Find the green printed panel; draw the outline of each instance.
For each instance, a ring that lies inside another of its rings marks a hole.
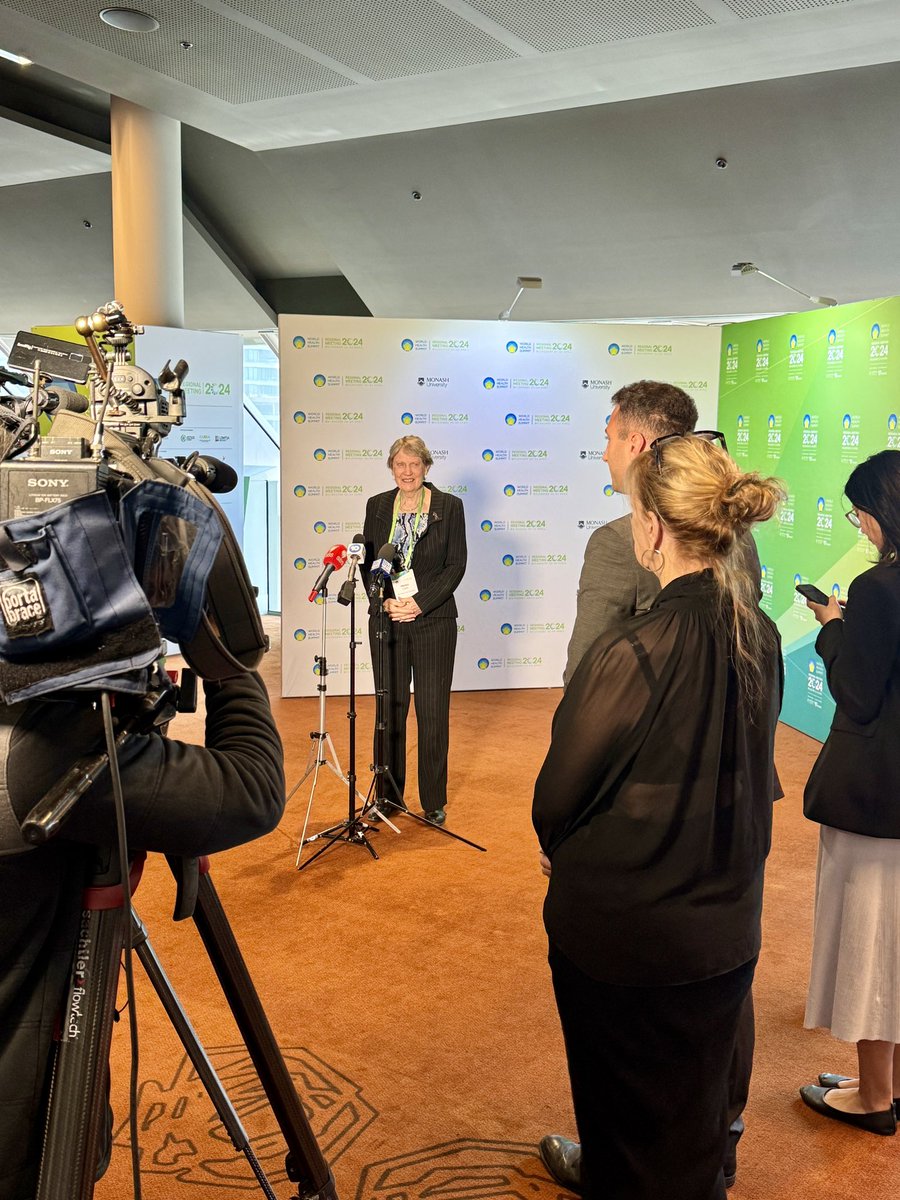
[[[900,298],[892,298],[726,326],[723,330],[720,371],[719,424],[739,465],[781,478],[789,495],[777,518],[755,530],[762,567],[763,608],[776,620],[784,642],[786,691],[782,717],[788,724],[823,740],[835,709],[828,692],[824,668],[813,646],[819,627],[794,587],[797,582],[810,582],[843,598],[852,579],[875,561],[875,549],[845,519],[844,483],[856,464],[882,448],[900,449],[897,415],[900,410]]]

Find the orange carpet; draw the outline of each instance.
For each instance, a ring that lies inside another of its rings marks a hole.
[[[542,761],[558,690],[460,693],[453,698],[448,827],[488,847],[482,854],[408,818],[398,818],[399,836],[384,826],[371,835],[378,862],[359,845],[336,844],[304,872],[294,866],[310,795],[311,777],[296,790],[279,829],[263,840],[215,857],[212,874],[343,1200],[412,1200],[437,1195],[551,1199],[560,1194],[541,1168],[534,1146],[544,1132],[574,1133],[562,1047],[552,995],[540,914],[544,888],[529,817],[533,780]],[[822,1070],[853,1071],[853,1048],[802,1028],[816,851],[816,829],[802,818],[800,793],[818,744],[789,729],[780,729],[777,760],[787,797],[778,804],[767,881],[764,948],[755,985],[758,1032],[756,1065],[734,1196],[736,1200],[794,1200],[798,1197],[882,1197],[894,1191],[900,1143],[821,1120],[802,1106],[796,1090]],[[144,1196],[151,1200],[214,1197],[225,1200],[259,1194],[248,1167],[236,1156],[139,966],[140,1112]],[[295,1196],[282,1171],[283,1147],[193,927],[169,919],[175,888],[162,860],[150,863],[135,901],[149,934],[281,1197]],[[305,772],[319,701],[279,698],[277,651],[266,659],[265,672],[285,744],[289,787]],[[128,1071],[127,1032],[123,1021],[116,1030],[112,1055],[117,1136],[111,1167],[95,1193],[102,1200],[119,1200],[131,1194],[125,1099]],[[310,833],[347,815],[347,788],[328,769],[321,771],[310,811]],[[328,698],[327,724],[342,766],[347,769],[347,698]],[[367,787],[373,701],[358,700],[358,769],[363,790]],[[199,717],[179,717],[171,734],[195,741],[201,728]],[[678,1180],[670,1180],[659,1195],[678,1200]]]

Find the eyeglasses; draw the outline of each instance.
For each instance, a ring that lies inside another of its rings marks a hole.
[[[652,441],[649,448],[654,454],[658,471],[662,470],[661,449],[664,444],[685,437],[696,437],[720,446],[721,449],[727,453],[727,446],[724,434],[719,431],[699,430],[684,434],[674,433],[661,436]]]
[[[844,513],[846,518],[856,530],[861,529],[861,522],[859,512],[856,507]]]

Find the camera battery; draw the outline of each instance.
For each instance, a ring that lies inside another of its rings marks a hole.
[[[44,459],[19,459],[0,464],[0,520],[8,520],[41,512],[87,493],[98,490],[101,486],[100,478],[101,464],[94,461],[59,461]]]

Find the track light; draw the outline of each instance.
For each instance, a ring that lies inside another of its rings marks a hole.
[[[767,273],[751,262],[740,262],[732,265],[731,274],[736,277],[756,273],[800,295],[814,303],[827,307],[837,306],[838,301],[832,297],[810,295],[782,281]]]
[[[515,306],[525,289],[540,289],[542,286],[542,277],[535,277],[519,276],[517,279],[517,292],[512,302],[508,307],[498,314],[498,320],[508,320]]]

